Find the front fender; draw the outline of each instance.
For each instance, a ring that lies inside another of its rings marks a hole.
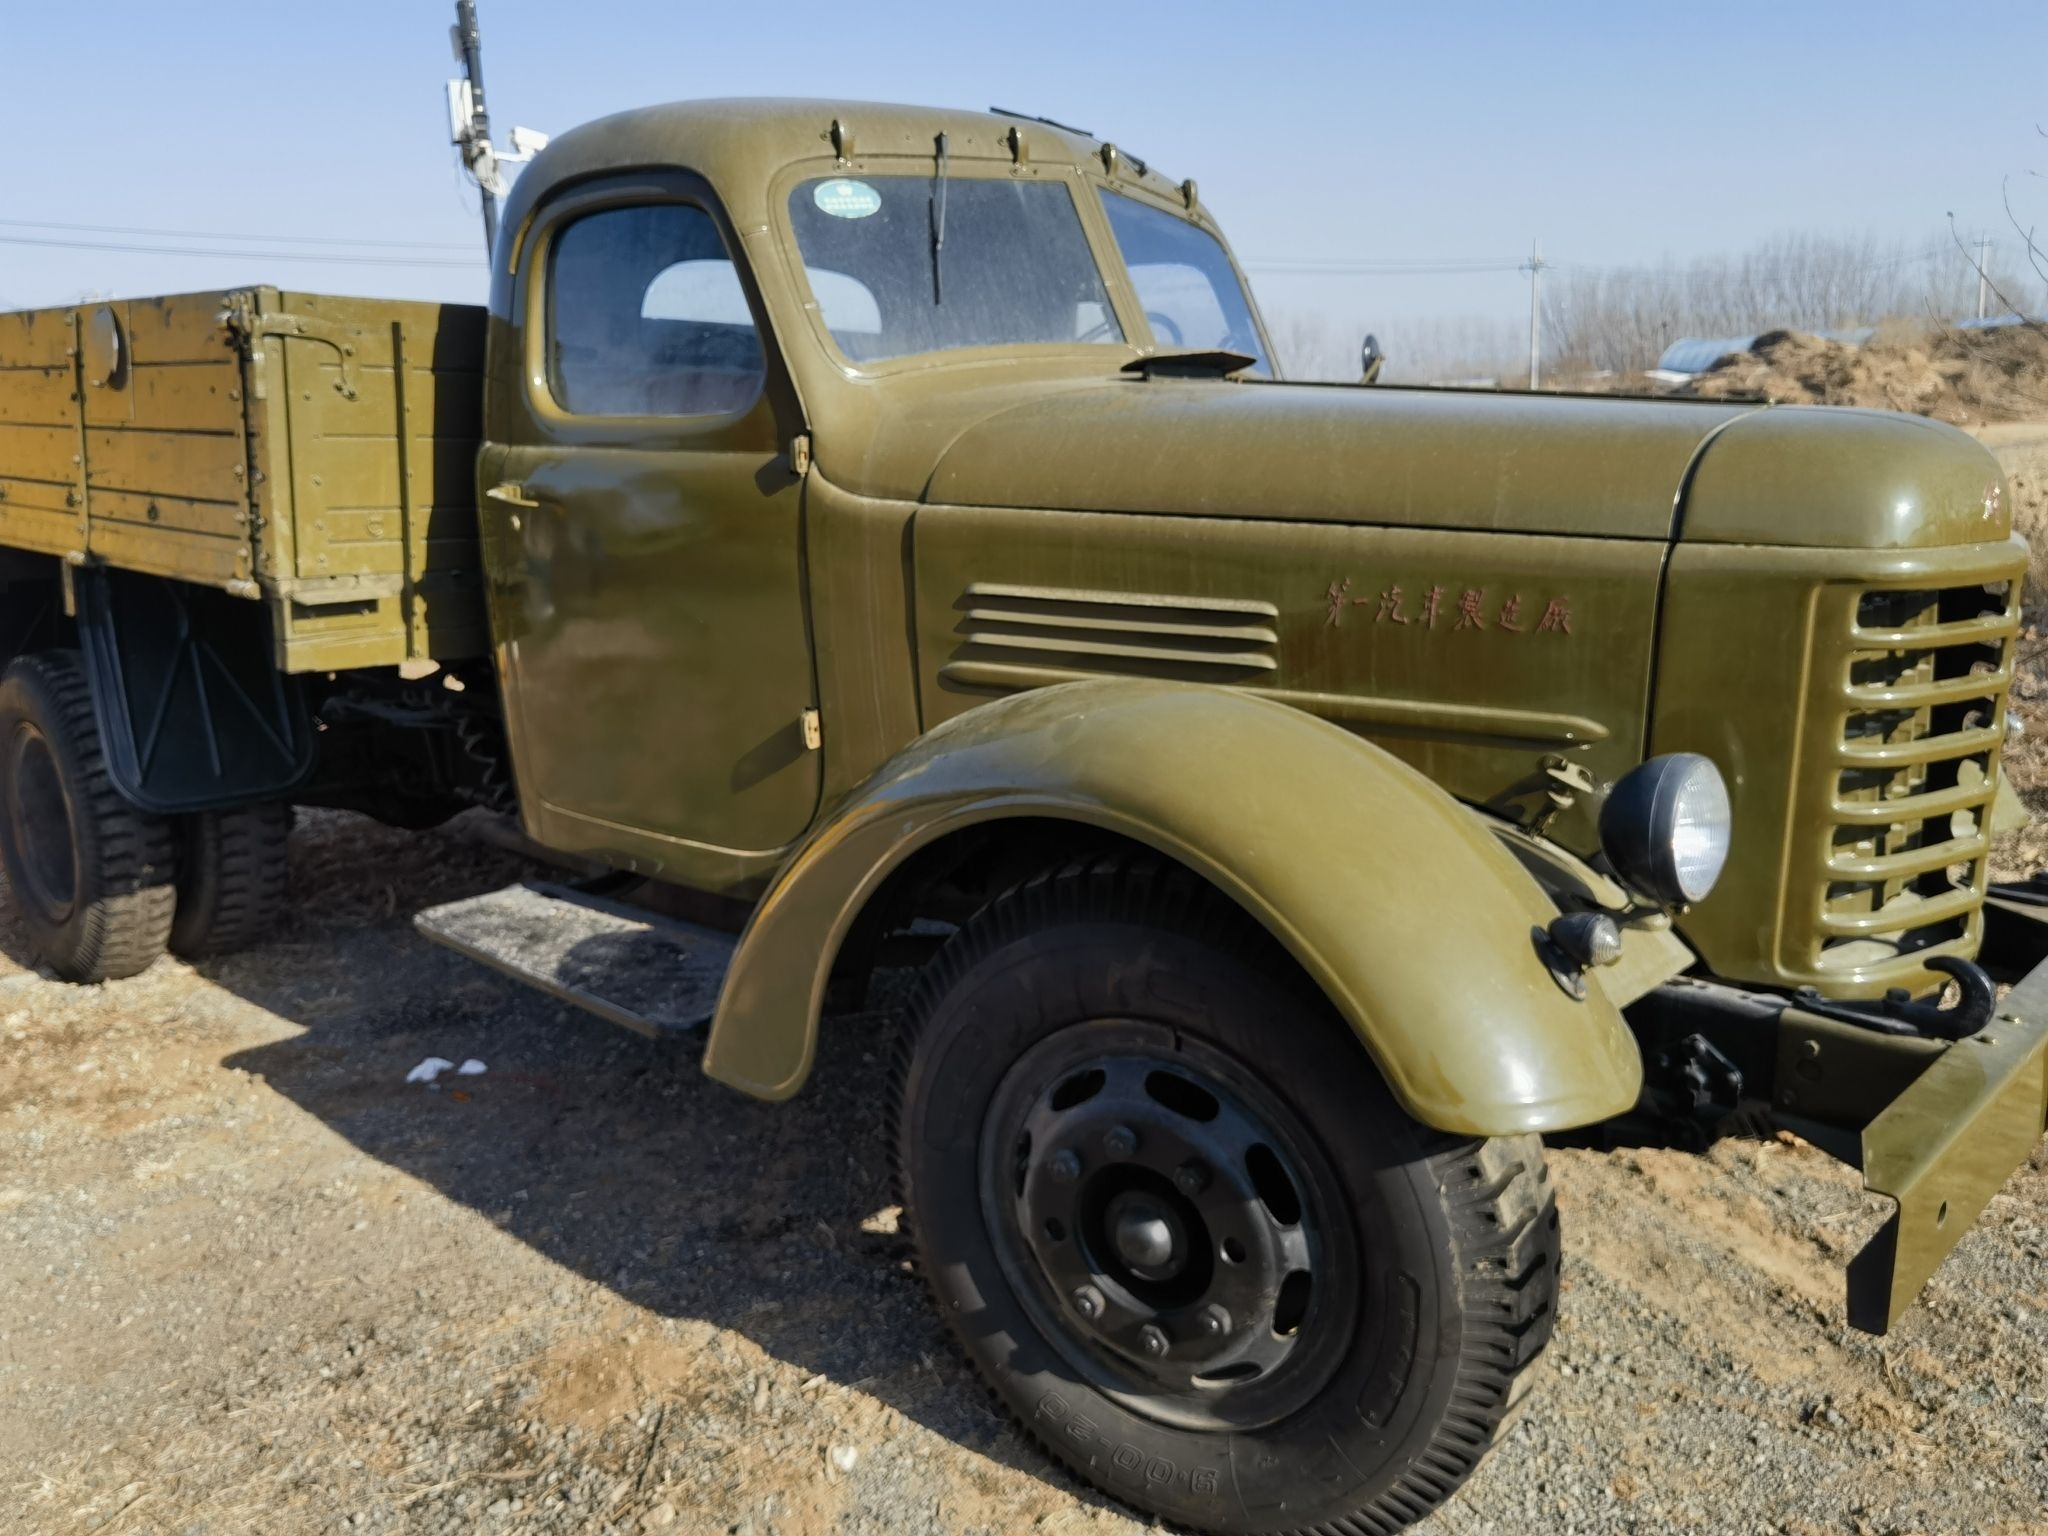
[[[1008,816],[1053,817],[1111,830],[1182,862],[1238,903],[1289,950],[1357,1032],[1402,1105],[1421,1122],[1451,1132],[1484,1136],[1559,1129],[1605,1119],[1635,1104],[1641,1058],[1620,1013],[1595,985],[1583,1003],[1566,997],[1540,961],[1531,938],[1556,912],[1527,873],[1464,808],[1419,774],[1372,745],[1306,713],[1224,689],[1137,680],[1075,682],[1007,697],[945,722],[891,761],[814,831],[772,883],[738,946],[713,1023],[704,1064],[711,1076],[762,1098],[791,1096],[809,1073],[824,989],[841,943],[865,901],[903,860],[940,836]]]

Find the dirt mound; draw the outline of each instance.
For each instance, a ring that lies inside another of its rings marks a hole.
[[[2048,327],[2028,324],[1973,331],[1884,328],[1865,345],[1857,346],[1783,329],[1760,336],[1749,351],[1731,354],[1677,392],[1707,398],[1861,406],[1909,412],[1968,427],[2048,416]]]

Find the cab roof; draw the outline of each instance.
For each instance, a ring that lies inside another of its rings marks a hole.
[[[993,160],[1066,170],[1086,165],[1094,172],[1170,194],[1173,184],[1137,157],[1118,152],[1112,171],[1103,142],[1075,129],[1037,119],[1000,114],[858,101],[738,98],[680,102],[628,110],[581,126],[557,137],[516,181],[507,206],[506,226],[515,229],[534,205],[556,186],[593,175],[644,167],[682,167],[701,175],[717,189],[735,223],[743,227],[765,220],[769,184],[789,164],[821,159],[857,172],[873,162],[904,158],[932,160],[937,134],[946,134],[948,160]]]

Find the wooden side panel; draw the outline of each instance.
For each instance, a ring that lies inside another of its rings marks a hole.
[[[0,424],[0,465],[8,478],[39,482],[62,486],[75,484],[78,476],[79,436],[75,425]]]
[[[350,299],[261,289],[126,301],[0,316],[0,544],[264,595],[276,615],[280,665],[294,671],[485,655],[488,645],[472,473],[480,436],[484,313],[475,307]]]
[[[337,649],[360,655],[372,625],[389,625],[383,662],[423,658],[448,660],[483,654],[488,644],[474,506],[474,461],[481,434],[483,311],[465,306],[355,300],[289,293],[278,296],[282,312],[302,321],[304,334],[286,334],[280,343],[289,407],[293,571],[301,581],[395,582],[395,595],[371,611],[322,611],[294,603],[285,629],[295,658]]]
[[[40,366],[11,366],[0,360],[0,425],[48,425],[69,424],[75,414],[74,384],[70,365]]]
[[[74,321],[69,309],[0,314],[0,545],[58,556],[83,552],[85,545],[84,479],[78,417]]]
[[[231,507],[243,502],[247,468],[240,433],[162,432],[133,428],[120,429],[88,428],[85,437],[89,489],[183,498]],[[117,515],[115,499],[94,499],[94,518]]]
[[[240,362],[231,353],[208,362],[184,364],[152,364],[137,362],[124,389],[87,388],[85,421],[91,427],[130,427],[148,430],[201,433],[234,432],[242,416]]]
[[[227,322],[234,296],[217,293],[134,300],[79,308],[90,554],[113,565],[214,585],[244,583],[253,575],[248,484],[250,466],[237,341]],[[118,339],[111,352],[106,343],[109,319]]]

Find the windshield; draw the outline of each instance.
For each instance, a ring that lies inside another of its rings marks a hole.
[[[1271,374],[1266,352],[1240,278],[1221,244],[1204,229],[1161,209],[1104,189],[1101,196],[1112,230],[1157,343],[1163,347],[1199,350],[1226,349],[1258,358],[1256,373]]]
[[[1058,182],[923,176],[887,176],[807,180],[791,193],[790,212],[799,251],[825,324],[845,355],[856,364],[956,348],[1038,343],[1121,343],[1124,339],[1068,189]]]

